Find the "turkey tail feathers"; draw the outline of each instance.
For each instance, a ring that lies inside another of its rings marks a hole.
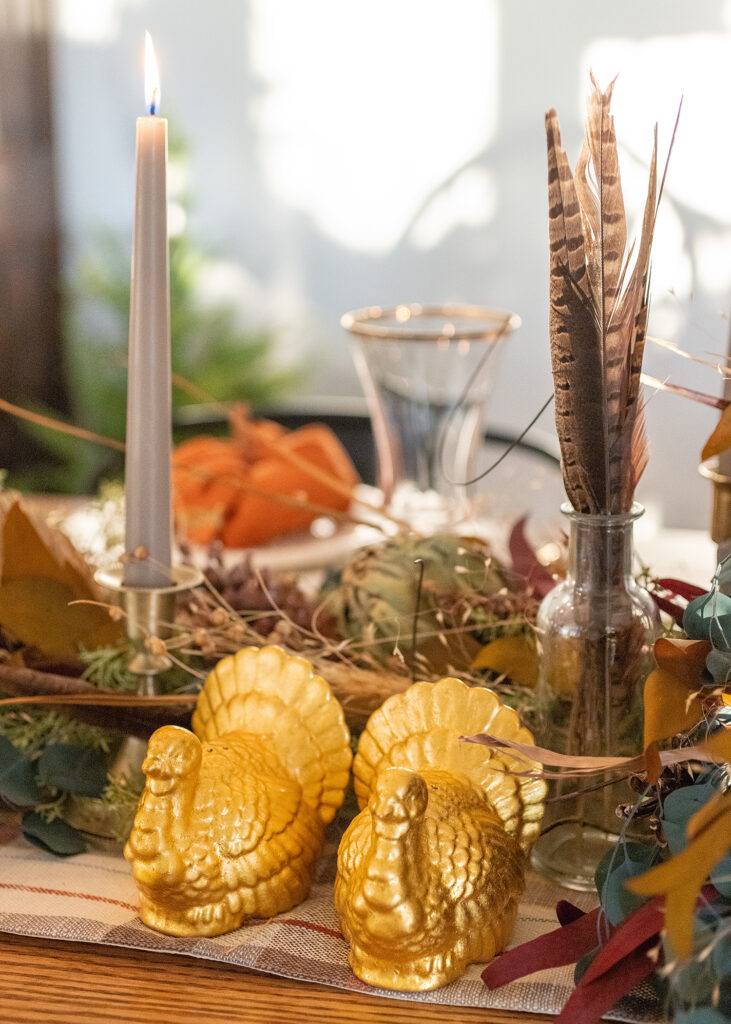
[[[302,786],[304,799],[317,813],[324,823],[330,822],[341,804],[348,781],[351,762],[350,737],[341,708],[324,679],[315,673],[310,663],[275,646],[248,647],[221,661],[207,678],[193,716],[193,730],[203,742],[236,730],[274,738],[274,749],[285,768]]]
[[[403,693],[391,696],[370,718],[360,740],[353,767],[356,794],[361,808],[366,806],[378,773],[389,766],[407,768],[417,772],[429,768],[442,770],[464,779],[483,792],[505,827],[527,853],[539,833],[546,789],[544,781],[523,775],[511,775],[510,770],[525,772],[527,763],[503,750],[493,750],[493,757],[485,758],[483,747],[463,742],[459,737],[485,731],[496,737],[532,743],[531,733],[521,725],[517,713],[504,705],[492,691],[477,687],[471,688],[456,678],[445,678],[436,683],[418,682]]]

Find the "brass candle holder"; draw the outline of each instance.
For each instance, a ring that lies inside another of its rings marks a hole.
[[[95,575],[96,582],[114,594],[125,614],[125,628],[132,650],[127,668],[139,678],[137,691],[139,695],[154,696],[161,692],[159,676],[172,666],[172,660],[165,654],[156,652],[149,643],[150,638],[167,639],[173,632],[176,602],[179,595],[193,589],[203,581],[203,572],[191,566],[179,565],[170,570],[171,582],[168,586],[148,587],[129,586],[124,583],[124,566],[99,570]],[[120,748],[111,773],[120,776],[139,773],[147,750],[147,742],[136,737],[127,737]]]
[[[714,460],[700,464],[700,474],[712,482],[713,492],[713,499],[710,531],[712,540],[722,547],[728,548],[731,537],[731,476],[722,471],[718,461]]]
[[[172,582],[167,586],[153,588],[149,587],[128,586],[124,582],[124,567],[99,570],[95,576],[96,582],[115,594],[125,614],[125,630],[133,650],[128,665],[129,670],[140,678],[138,693],[148,695],[154,695],[160,692],[158,676],[171,667],[172,661],[166,654],[158,653],[151,649],[148,641],[152,638],[165,639],[172,634],[174,622],[176,602],[179,595],[200,585],[204,576],[197,568],[181,565],[170,569]]]

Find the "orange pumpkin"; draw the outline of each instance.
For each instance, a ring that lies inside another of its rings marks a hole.
[[[350,501],[348,493],[358,482],[358,476],[348,455],[331,430],[323,424],[311,424],[289,433],[271,421],[246,422],[239,421],[235,425],[235,439],[222,439],[200,436],[180,445],[173,454],[173,507],[178,531],[190,540],[205,545],[219,539],[228,547],[239,548],[261,545],[276,537],[307,526],[319,513],[311,509],[276,500],[276,495],[328,509],[346,510]],[[304,462],[338,481],[346,488],[340,491],[308,472]]]

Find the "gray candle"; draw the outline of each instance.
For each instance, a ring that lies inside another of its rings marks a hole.
[[[149,116],[137,118],[135,208],[132,256],[126,440],[125,491],[126,514],[125,547],[128,558],[124,575],[125,586],[158,587],[170,584],[171,548],[171,504],[170,467],[172,443],[169,286],[166,179],[167,151],[167,121],[156,116],[159,104],[159,82],[152,43],[147,33],[146,74],[146,100]]]

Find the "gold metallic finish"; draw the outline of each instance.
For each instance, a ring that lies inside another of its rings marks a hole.
[[[723,544],[731,539],[731,478],[719,471],[717,459],[710,462],[702,463],[700,467],[700,474],[712,481],[713,487],[712,492],[713,496],[710,533],[713,541],[718,544]]]
[[[342,802],[351,764],[349,734],[341,709],[327,685],[307,661],[271,646],[245,649],[221,661],[207,679],[192,719],[195,733],[173,726],[164,726],[152,735],[143,767],[147,781],[125,852],[139,890],[141,919],[156,930],[175,935],[215,935],[237,928],[247,916],[270,917],[293,907],[307,896],[323,841],[324,828]]]
[[[134,674],[148,677],[149,685],[143,692],[154,693],[153,677],[171,667],[173,662],[166,656],[152,653],[145,645],[149,637],[165,638],[171,635],[178,595],[194,588],[203,582],[203,575],[198,569],[188,566],[176,566],[170,570],[173,582],[168,586],[152,588],[127,586],[123,581],[123,567],[100,570],[95,574],[96,582],[112,591],[118,597],[125,614],[125,629],[133,651],[128,667]]]
[[[524,772],[527,764],[504,751],[464,742],[459,737],[485,731],[496,737],[532,743],[532,735],[490,690],[469,687],[457,679],[445,678],[435,684],[422,682],[389,699],[371,717],[361,738],[354,764],[355,787],[361,810],[340,841],[334,899],[344,935],[350,944],[350,963],[356,975],[368,983],[398,990],[429,990],[459,978],[469,963],[490,960],[510,938],[524,882],[525,856],[539,832],[546,789],[544,781],[506,773],[512,766]]]

